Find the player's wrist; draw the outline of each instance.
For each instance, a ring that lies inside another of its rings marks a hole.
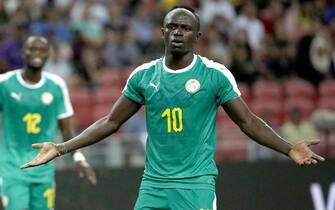
[[[284,154],[289,157],[290,157],[290,152],[292,151],[293,145],[286,141],[285,140],[286,146],[285,150],[284,148]]]
[[[60,156],[64,155],[64,154],[68,153],[68,151],[64,143],[57,143],[59,144],[55,144],[57,152],[57,155]]]

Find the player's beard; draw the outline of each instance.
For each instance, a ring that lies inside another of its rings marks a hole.
[[[42,71],[43,65],[39,66],[35,66],[27,64],[27,69],[28,69],[33,72],[37,72]]]
[[[172,57],[176,59],[181,58],[186,55],[190,52],[189,50],[181,49],[170,49],[170,53],[172,56]]]

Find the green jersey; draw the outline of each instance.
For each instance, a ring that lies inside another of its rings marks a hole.
[[[198,55],[194,55],[194,59],[188,67],[175,71],[168,68],[165,64],[165,58],[156,60],[138,67],[130,76],[124,89],[123,94],[132,100],[146,106],[146,119],[148,135],[146,149],[147,147],[147,155],[144,174],[141,187],[184,188],[214,189],[216,177],[218,173],[214,160],[214,156],[216,143],[216,118],[218,107],[228,101],[240,96],[240,92],[237,87],[235,79],[226,67]]]
[[[42,72],[42,78],[37,84],[28,84],[22,79],[22,70],[16,70],[0,75],[0,105],[2,113],[3,136],[0,140],[0,176],[27,180],[33,182],[48,182],[54,178],[54,162],[49,162],[48,164],[33,168],[22,170],[18,167],[23,164],[33,159],[38,154],[39,150],[35,150],[31,148],[31,144],[54,140],[58,125],[58,120],[73,115],[73,111],[65,82],[60,77],[46,72]]]

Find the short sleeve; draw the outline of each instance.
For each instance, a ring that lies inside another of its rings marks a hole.
[[[63,119],[72,116],[74,113],[73,108],[71,103],[68,89],[66,83],[61,78],[57,77],[53,79],[55,80],[53,81],[57,82],[59,89],[60,92],[56,101],[57,105],[57,118],[59,119]]]
[[[3,89],[3,84],[4,83],[0,82],[0,110],[2,110],[3,104],[4,90],[3,91],[4,87]]]
[[[3,73],[5,74],[0,74],[0,110],[2,110],[3,105],[5,98],[4,100],[5,96],[5,92],[6,88],[5,87],[5,83],[10,77],[14,75],[16,71],[10,71],[12,72]]]
[[[218,80],[218,93],[217,91],[216,101],[218,105],[221,105],[231,100],[240,96],[241,94],[237,86],[236,80],[235,79],[229,70],[225,68],[222,68],[219,70],[222,74],[219,75]]]
[[[124,96],[125,96],[134,101],[143,105],[145,102],[143,95],[141,93],[140,83],[141,79],[141,72],[135,70],[129,77],[127,81],[127,83],[122,92]]]

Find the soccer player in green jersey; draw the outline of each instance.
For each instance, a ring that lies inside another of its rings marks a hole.
[[[194,53],[194,46],[201,34],[198,15],[191,9],[184,7],[177,7],[168,12],[164,19],[162,31],[165,45],[165,56],[140,66],[130,75],[123,93],[113,106],[110,113],[89,127],[79,135],[67,142],[58,144],[50,143],[34,144],[33,148],[43,148],[36,158],[21,167],[26,168],[45,163],[57,157],[80,148],[93,144],[116,132],[124,122],[140,109],[142,105],[146,105],[146,119],[148,134],[146,149],[147,153],[144,173],[135,207],[136,210],[216,210],[215,191],[215,183],[218,172],[213,158],[215,150],[216,134],[216,116],[218,108],[222,107],[230,117],[240,128],[246,134],[257,142],[290,157],[296,163],[300,165],[307,165],[314,164],[325,159],[309,150],[310,145],[319,143],[318,140],[303,141],[295,145],[290,145],[273,131],[265,122],[251,112],[243,101],[233,76],[225,66],[214,62]]]
[[[64,139],[68,140],[74,136],[74,129],[71,123],[71,118],[73,111],[70,101],[69,94],[65,82],[59,77],[50,73],[42,72],[42,68],[49,55],[49,43],[44,37],[34,36],[29,36],[25,42],[22,54],[26,62],[24,69],[16,70],[0,75],[0,105],[2,113],[2,119],[4,135],[0,140],[0,189],[3,205],[6,210],[49,210],[54,208],[55,196],[54,171],[54,162],[49,162],[48,164],[24,171],[19,169],[20,165],[37,155],[37,152],[31,150],[31,144],[46,141],[50,141],[54,139],[58,127],[60,128]],[[80,153],[75,153],[76,164],[81,174],[86,176],[92,183],[96,182],[95,174],[85,160],[85,157]]]

